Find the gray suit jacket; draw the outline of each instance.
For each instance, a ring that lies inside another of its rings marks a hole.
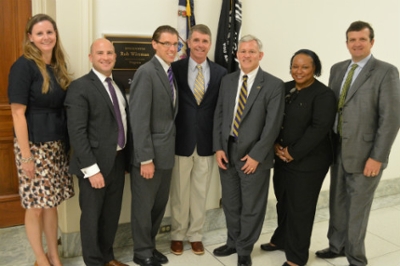
[[[83,177],[83,173],[79,170],[97,163],[103,176],[107,177],[113,166],[116,155],[116,151],[118,135],[118,127],[112,102],[102,83],[92,70],[87,74],[72,82],[67,91],[67,95],[64,103],[67,109],[68,130],[72,149],[72,153],[69,171],[73,174]],[[131,148],[129,123],[128,122],[127,137],[127,142],[124,150],[126,160],[125,169],[129,171],[129,159]],[[129,118],[128,103],[125,112]],[[125,92],[121,93],[125,96]]]
[[[349,173],[362,173],[367,159],[371,158],[383,163],[382,165],[383,169],[387,166],[388,159],[391,148],[397,134],[400,124],[400,89],[399,74],[397,68],[390,64],[371,57],[349,89],[342,112],[342,134],[341,151],[344,169]],[[342,82],[348,66],[351,62],[351,59],[332,65],[329,82],[329,87],[332,88],[336,96],[339,97]]]
[[[260,68],[257,74],[246,103],[238,133],[238,156],[241,158],[247,154],[260,163],[258,167],[260,170],[272,168],[274,155],[273,146],[279,132],[283,117],[284,103],[284,83],[279,79],[265,72]],[[234,111],[240,71],[237,71],[226,76],[222,79],[219,96],[214,118],[213,147],[214,151],[223,150],[228,156],[228,144],[232,122],[234,118]]]
[[[130,89],[129,103],[130,107],[130,119],[132,128],[134,152],[133,153],[133,164],[139,168],[141,162],[147,161],[152,159],[156,168],[163,169],[172,169],[174,164],[175,144],[175,136],[176,132],[174,120],[177,113],[178,101],[173,105],[171,89],[168,78],[162,66],[155,56],[151,60],[140,67],[135,74]],[[179,91],[175,90],[176,94]],[[177,87],[175,81],[175,88]]]

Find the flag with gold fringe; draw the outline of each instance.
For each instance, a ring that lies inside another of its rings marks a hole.
[[[194,8],[194,1],[192,0],[179,0],[178,5],[178,25],[177,29],[179,33],[179,40],[177,57],[180,59],[184,58],[188,56],[188,50],[186,42],[187,40],[189,31],[191,27],[195,25]]]
[[[215,55],[215,62],[219,64],[227,69],[229,73],[233,72],[239,69],[239,67],[236,56],[240,31],[242,22],[242,4],[240,0],[223,0],[222,5],[218,27],[217,38],[216,42]]]

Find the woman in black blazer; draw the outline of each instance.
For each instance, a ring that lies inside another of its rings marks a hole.
[[[290,60],[290,71],[294,80],[285,84],[286,94],[285,115],[279,136],[275,144],[274,189],[277,201],[278,225],[269,243],[260,245],[264,251],[285,250],[287,261],[282,265],[306,265],[308,258],[308,252],[318,196],[324,179],[332,160],[332,152],[330,134],[335,118],[337,108],[334,92],[316,79],[321,73],[321,63],[318,57],[313,51],[303,49],[296,52]]]

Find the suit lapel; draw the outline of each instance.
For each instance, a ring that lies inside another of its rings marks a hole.
[[[207,95],[211,94],[210,88],[213,88],[213,84],[217,83],[216,82],[216,79],[215,74],[217,73],[216,69],[216,65],[209,61],[207,57],[208,66],[209,64],[210,74],[210,78],[208,84],[205,84],[206,89],[205,93],[203,97],[203,101],[210,96]]]
[[[372,73],[372,72],[374,69],[376,61],[375,60],[372,56],[367,63],[363,68],[349,89],[347,97],[345,102],[348,102],[353,96],[360,87],[368,80]]]
[[[337,99],[339,99],[342,83],[348,67],[351,62],[352,61],[347,61],[346,63],[342,64],[342,65],[338,71],[339,71],[338,75],[335,75],[335,79],[332,83],[332,85],[331,85]]]
[[[102,82],[93,71],[89,71],[89,76],[95,88],[98,92],[103,98],[107,104],[107,105],[109,109],[115,117],[114,111],[114,107],[109,95],[104,86]]]
[[[156,57],[153,57],[151,61],[153,64],[156,70],[157,75],[161,81],[163,85],[164,88],[168,94],[171,100],[172,98],[172,94],[171,89],[169,82],[168,77],[166,73],[161,64]],[[176,86],[175,82],[174,80],[174,85]],[[172,99],[171,101],[172,104]]]
[[[250,91],[250,93],[248,96],[244,110],[242,116],[242,120],[244,119],[251,108],[260,91],[263,87],[264,85],[264,81],[263,77],[262,70],[263,69],[259,68],[255,79]]]

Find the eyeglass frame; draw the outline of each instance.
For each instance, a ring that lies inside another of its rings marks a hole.
[[[162,42],[155,40],[155,42],[160,44],[167,48],[171,48],[169,47],[174,46],[176,49],[179,45],[178,41],[177,43]]]

